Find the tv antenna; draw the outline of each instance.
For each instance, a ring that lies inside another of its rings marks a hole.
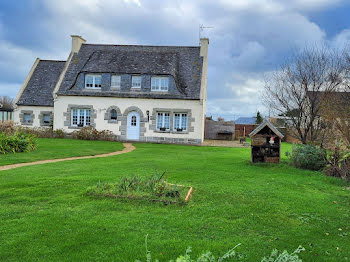
[[[207,29],[211,29],[214,27],[206,26],[202,25],[204,24],[200,24],[199,27],[199,41],[201,39],[203,31]]]

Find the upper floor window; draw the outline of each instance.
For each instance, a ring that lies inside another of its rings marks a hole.
[[[168,77],[152,77],[151,80],[151,91],[158,91],[167,92],[168,90],[169,82]]]
[[[141,76],[132,76],[132,84],[131,88],[141,88]]]
[[[86,74],[88,75],[85,76],[85,88],[90,89],[101,89],[101,75]]]
[[[111,80],[111,88],[120,88],[121,86],[121,76],[119,75],[112,75]]]

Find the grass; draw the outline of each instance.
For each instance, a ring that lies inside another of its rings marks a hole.
[[[0,154],[0,166],[18,163],[32,162],[42,160],[63,158],[79,156],[97,155],[98,154],[113,152],[119,150],[123,148],[122,144],[118,142],[96,141],[77,140],[71,139],[63,139],[41,138],[37,138],[37,149],[31,152],[26,153],[6,154]]]
[[[9,261],[83,261],[126,261],[145,260],[144,237],[149,234],[148,247],[153,257],[165,262],[183,253],[189,245],[193,247],[193,256],[210,249],[215,255],[221,255],[237,244],[242,243],[237,249],[249,261],[260,261],[261,257],[269,255],[273,249],[293,251],[300,245],[307,249],[299,256],[306,261],[345,261],[350,259],[350,197],[349,184],[318,172],[296,169],[287,165],[285,157],[280,165],[250,164],[250,148],[226,148],[147,144],[136,144],[136,150],[130,153],[106,158],[72,161],[27,167],[0,172],[0,260]],[[90,197],[85,195],[87,188],[95,185],[100,181],[117,181],[120,177],[133,174],[147,176],[154,173],[155,168],[167,171],[168,182],[194,186],[194,192],[190,203],[184,206],[168,205],[137,201]]]

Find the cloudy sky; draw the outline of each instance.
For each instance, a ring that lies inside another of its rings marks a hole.
[[[165,45],[199,45],[199,24],[214,27],[202,33],[210,38],[208,77],[208,106],[207,113],[215,117],[222,116],[229,119],[256,114],[257,110],[268,113],[260,101],[264,76],[277,69],[289,52],[310,44],[324,44],[341,47],[350,43],[350,1],[334,0],[172,0],[35,0],[20,1],[1,0],[0,5],[0,95],[15,96],[36,58],[66,60],[71,47],[70,34],[80,34],[90,43]]]

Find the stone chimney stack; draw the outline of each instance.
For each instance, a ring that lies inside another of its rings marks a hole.
[[[209,38],[201,38],[200,41],[200,56],[204,57],[203,58],[202,76],[201,83],[201,92],[200,99],[205,102],[206,101],[207,89],[207,72],[208,58],[208,54]]]
[[[71,35],[72,39],[72,53],[77,53],[80,49],[80,48],[83,43],[87,43],[85,42],[87,41],[80,36],[76,35]]]

